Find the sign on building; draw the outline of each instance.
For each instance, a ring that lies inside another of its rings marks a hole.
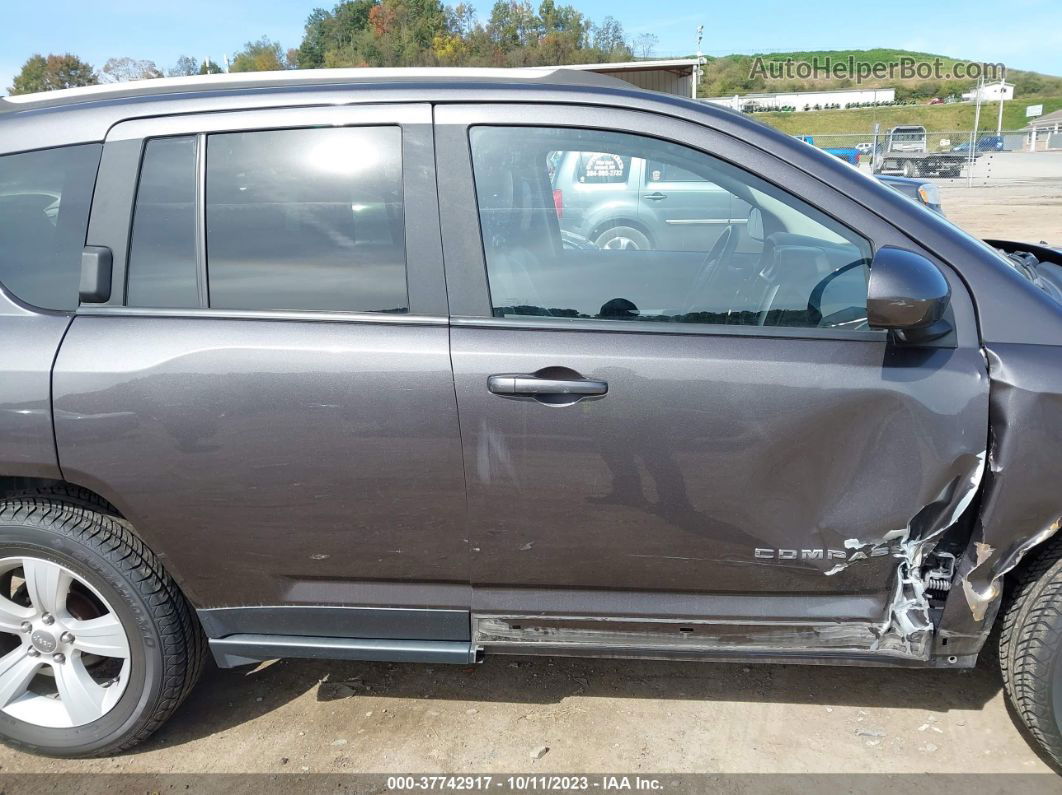
[[[1037,117],[1043,115],[1043,104],[1038,104],[1036,105],[1031,105],[1026,107],[1026,117],[1028,118]]]

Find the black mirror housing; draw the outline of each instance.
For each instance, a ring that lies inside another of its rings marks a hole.
[[[934,263],[920,254],[896,247],[886,246],[877,251],[871,263],[868,287],[867,314],[870,327],[894,331],[897,339],[904,342],[919,342],[937,339],[947,334],[952,329],[943,316],[950,302],[951,292],[950,286],[944,275]]]
[[[110,248],[98,246],[86,246],[83,250],[81,261],[81,271],[79,291],[79,302],[84,303],[103,303],[109,300],[111,292],[112,266],[112,253]]]

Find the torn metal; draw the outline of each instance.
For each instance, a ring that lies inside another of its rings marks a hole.
[[[998,344],[985,347],[990,377],[990,440],[985,483],[971,541],[967,548],[957,571],[958,585],[948,595],[934,647],[935,654],[966,655],[977,654],[989,633],[1003,598],[1003,577],[1017,567],[1025,555],[1053,537],[1062,526],[1062,506],[1058,498],[1058,483],[1062,481],[1062,356],[1062,347],[1043,345]]]
[[[904,527],[889,531],[876,541],[864,541],[856,538],[844,540],[844,548],[854,550],[847,559],[825,572],[828,577],[837,574],[859,561],[880,555],[883,550],[889,551],[898,561],[892,596],[883,621],[877,629],[876,642],[870,650],[900,650],[908,656],[923,657],[928,655],[929,642],[934,628],[930,617],[925,574],[921,569],[942,536],[957,524],[978,493],[985,471],[987,450],[974,457],[967,474],[952,481]]]

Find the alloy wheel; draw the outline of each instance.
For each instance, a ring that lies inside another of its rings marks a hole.
[[[129,639],[117,614],[99,592],[77,573],[55,562],[36,557],[20,556],[0,558],[0,654],[0,694],[0,710],[13,718],[46,728],[74,728],[97,720],[114,708],[128,684],[130,663]]]

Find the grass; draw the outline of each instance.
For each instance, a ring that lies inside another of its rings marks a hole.
[[[956,103],[949,105],[916,105],[839,110],[795,112],[766,112],[751,114],[753,118],[789,134],[800,135],[855,134],[865,135],[873,131],[874,122],[879,123],[882,133],[897,125],[923,125],[930,131],[967,131],[972,129],[975,115],[974,103]],[[1019,130],[1029,122],[1024,111],[1029,104],[1043,104],[1045,114],[1062,109],[1062,97],[1028,99],[1015,99],[1004,104],[1003,130]],[[984,131],[995,132],[999,103],[982,104],[979,128]]]

